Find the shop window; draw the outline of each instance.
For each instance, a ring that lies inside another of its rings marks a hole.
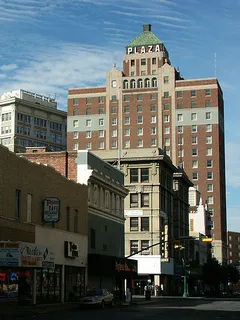
[[[85,292],[85,268],[83,267],[79,267],[65,266],[65,300],[68,301],[78,301],[84,296]]]

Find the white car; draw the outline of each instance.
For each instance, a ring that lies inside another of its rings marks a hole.
[[[114,296],[113,294],[109,292],[105,289],[95,289],[97,290],[92,290],[87,292],[85,297],[83,297],[80,301],[81,306],[98,306],[103,308],[107,305],[111,306],[113,307],[115,305]]]

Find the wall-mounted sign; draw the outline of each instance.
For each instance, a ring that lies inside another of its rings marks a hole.
[[[43,220],[46,222],[55,223],[59,221],[60,217],[60,201],[58,198],[54,197],[47,197],[49,198],[45,198],[44,202],[43,213]]]
[[[133,216],[140,215],[138,216],[143,215],[143,210],[124,210],[124,215],[127,216]]]
[[[74,258],[78,257],[78,246],[77,244],[73,242],[65,241],[64,244],[64,253],[66,258]]]
[[[54,268],[55,264],[55,255],[53,251],[48,247],[31,243],[20,243],[20,245],[19,266],[24,267],[29,267],[50,268]]]
[[[19,249],[20,243],[18,242],[14,242],[2,241],[4,242],[0,242],[0,266],[11,267],[18,267],[19,265]]]
[[[118,272],[132,272],[136,273],[137,271],[137,261],[133,260],[130,261],[132,262],[128,261],[127,261],[124,263],[120,261],[115,261],[115,271]]]

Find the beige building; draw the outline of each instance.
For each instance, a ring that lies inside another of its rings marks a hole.
[[[47,97],[34,93],[19,89],[19,90],[4,93],[0,98],[0,144],[7,146],[12,152],[25,152],[25,147],[39,147],[44,146],[49,148],[49,150],[56,151],[66,150],[66,112],[58,109],[54,98]]]
[[[1,185],[0,190],[0,245],[1,249],[0,256],[0,272],[5,277],[1,284],[7,298],[14,293],[17,295],[22,283],[28,283],[29,289],[27,296],[34,303],[59,302],[70,301],[78,299],[84,294],[86,285],[87,258],[88,250],[87,186],[79,184],[67,179],[49,166],[32,163],[25,158],[19,157],[5,147],[0,145],[0,157],[1,161],[0,172]],[[10,250],[11,255],[4,256],[4,252]],[[10,283],[8,279],[12,279]]]

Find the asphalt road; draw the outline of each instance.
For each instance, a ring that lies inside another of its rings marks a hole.
[[[91,310],[75,310],[39,316],[34,319],[39,320],[77,320],[81,319],[92,320],[140,320],[146,318],[146,319],[175,320],[213,320],[217,319],[228,320],[240,320],[240,301],[216,301],[212,300],[182,299],[159,299],[152,304],[142,305],[144,304],[120,307]]]

